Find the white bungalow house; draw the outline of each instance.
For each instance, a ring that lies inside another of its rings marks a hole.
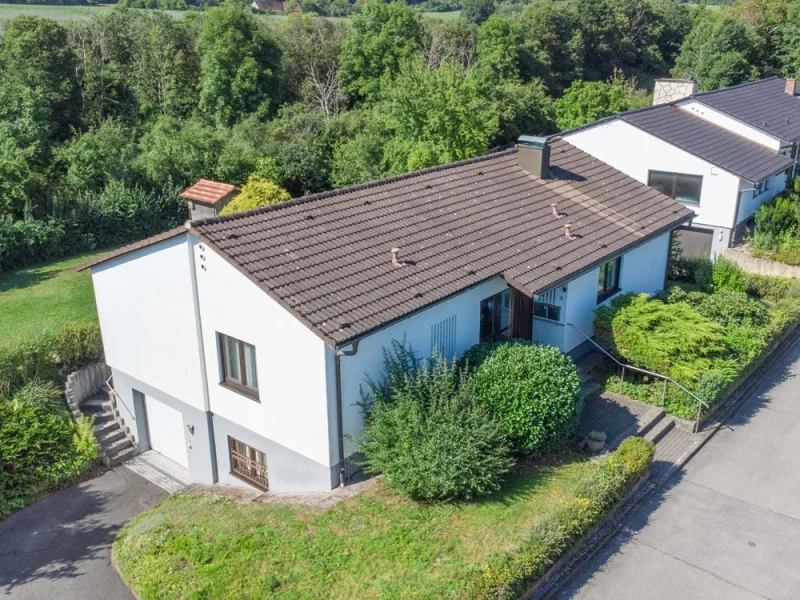
[[[713,256],[742,239],[758,207],[785,189],[796,169],[797,147],[800,140],[800,99],[795,92],[795,80],[772,78],[704,93],[696,93],[696,82],[681,80],[661,80],[657,82],[653,106],[605,118],[563,134],[564,139],[636,179],[664,192],[692,209],[697,215],[690,225],[681,229],[680,239],[686,254]]]
[[[348,480],[364,418],[357,405],[364,377],[381,375],[382,348],[404,338],[419,352],[426,355],[434,348],[456,357],[477,342],[515,337],[542,341],[576,355],[585,350],[595,309],[619,292],[653,292],[663,287],[671,232],[695,216],[681,203],[625,175],[562,139],[535,138],[507,151],[345,189],[319,194],[240,214],[191,222],[185,226],[113,252],[81,267],[91,269],[107,361],[125,421],[133,426],[141,450],[151,448],[188,467],[194,481],[233,483],[283,491],[326,490]]]

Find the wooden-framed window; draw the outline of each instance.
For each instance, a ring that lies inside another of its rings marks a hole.
[[[218,341],[220,349],[222,384],[253,399],[258,401],[258,381],[256,363],[256,351],[253,345],[224,334],[218,333]]]
[[[700,176],[651,170],[650,169],[648,177],[648,185],[670,197],[682,202],[699,205],[700,201],[703,176]]]
[[[503,341],[509,339],[510,307],[510,288],[481,301],[480,306],[480,330],[479,334],[481,342],[490,342]]]
[[[597,303],[599,304],[619,291],[619,282],[621,266],[621,256],[607,262],[600,267],[598,283]]]
[[[263,490],[268,490],[268,478],[266,454],[234,438],[228,436],[231,474]]]
[[[560,321],[560,312],[561,308],[560,306],[543,302],[538,302],[536,300],[533,304],[533,312],[534,316],[558,322]]]

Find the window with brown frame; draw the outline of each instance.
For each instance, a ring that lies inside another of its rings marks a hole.
[[[510,288],[481,301],[480,306],[480,317],[479,340],[482,342],[495,342],[507,340],[510,336],[509,328],[510,306]]]
[[[234,438],[228,436],[231,474],[263,490],[268,490],[268,478],[266,454]]]
[[[253,399],[258,401],[258,382],[256,364],[256,353],[255,346],[218,332],[218,342],[220,347],[221,367],[222,379],[221,384],[231,388]]]

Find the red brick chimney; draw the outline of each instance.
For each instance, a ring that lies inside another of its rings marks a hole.
[[[796,78],[787,78],[785,82],[785,93],[791,96],[795,96],[796,84]]]

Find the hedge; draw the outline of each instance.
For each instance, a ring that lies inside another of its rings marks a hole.
[[[475,582],[459,596],[464,600],[509,600],[517,598],[546,573],[561,556],[579,541],[581,537],[593,526],[603,521],[630,489],[650,468],[655,450],[653,442],[634,437],[624,440],[615,453],[605,458],[581,480],[572,499],[554,507],[530,532],[529,539],[522,549],[516,552],[499,554],[493,562],[478,575]]]

